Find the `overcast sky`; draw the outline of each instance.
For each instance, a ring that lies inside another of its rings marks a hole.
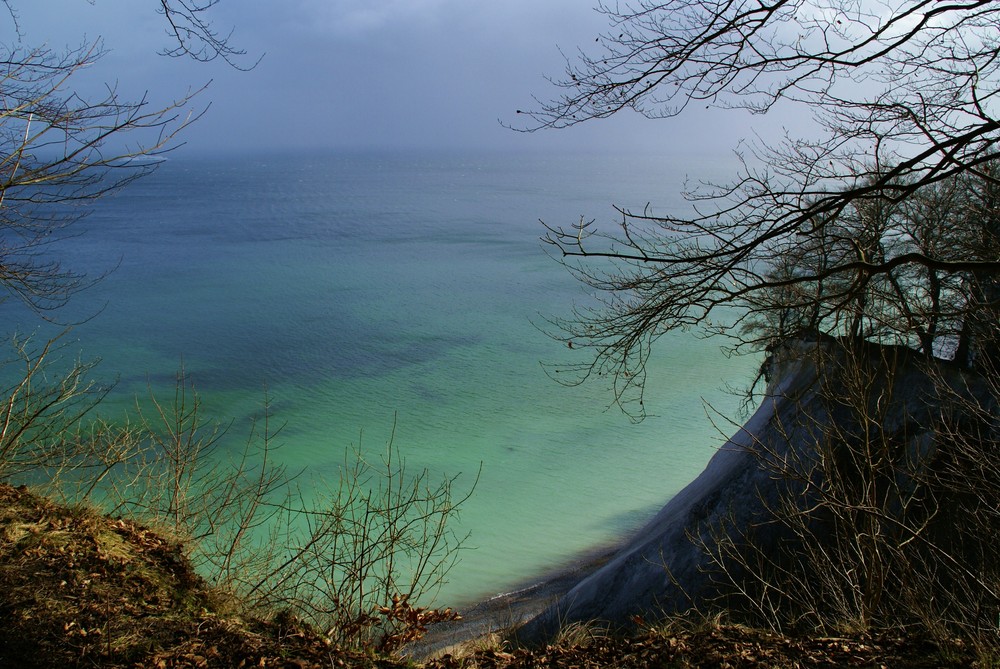
[[[651,150],[684,153],[695,150],[724,151],[748,133],[747,116],[738,112],[706,111],[674,121],[651,121],[629,114],[568,129],[525,135],[506,130],[499,121],[517,122],[516,109],[532,106],[532,95],[547,97],[555,92],[544,76],[560,76],[564,63],[560,50],[571,54],[580,46],[591,45],[608,24],[585,0],[224,0],[210,12],[214,26],[222,32],[233,31],[232,43],[248,52],[246,64],[263,55],[256,69],[240,73],[220,62],[201,64],[156,55],[158,50],[170,44],[154,0],[15,0],[25,44],[59,47],[101,37],[110,52],[87,76],[92,80],[113,83],[133,98],[148,90],[155,100],[178,95],[213,80],[198,102],[212,105],[206,116],[185,134],[190,150],[319,147],[482,147]]]

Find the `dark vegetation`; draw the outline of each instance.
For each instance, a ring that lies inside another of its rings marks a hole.
[[[15,625],[0,651],[6,665],[101,664],[128,666],[162,660],[153,651],[206,656],[206,633],[223,648],[219,666],[229,666],[234,654],[281,655],[278,640],[296,647],[298,635],[265,625],[248,637],[218,619],[199,619],[199,610],[211,608],[211,592],[224,594],[239,615],[306,621],[324,631],[299,644],[309,658],[313,642],[387,655],[419,634],[428,623],[455,617],[452,611],[418,608],[417,601],[431,595],[456,558],[461,539],[450,532],[446,522],[463,500],[451,494],[453,479],[431,482],[426,472],[410,472],[390,442],[382,458],[363,459],[359,450],[347,449],[339,480],[309,483],[280,466],[266,399],[242,446],[223,445],[224,427],[202,415],[199,397],[183,372],[171,397],[137,398],[133,416],[99,417],[94,410],[108,390],[91,379],[92,364],[79,361],[55,340],[39,343],[14,333],[0,369],[0,483],[25,485],[70,505],[63,508],[5,487],[5,517],[9,522],[3,573],[10,577],[2,609]],[[18,300],[43,319],[58,322],[61,307],[91,280],[54,261],[49,247],[70,237],[88,205],[154,170],[161,154],[175,147],[178,134],[197,117],[190,92],[159,110],[144,97],[130,101],[111,85],[92,95],[75,87],[79,72],[96,64],[104,53],[100,40],[62,51],[28,45],[21,33],[15,3],[2,0],[0,12],[11,37],[3,44],[0,128],[0,284],[7,299]],[[217,0],[162,0],[157,4],[168,30],[165,54],[203,61],[218,58],[241,68],[244,55],[207,18]],[[79,506],[92,506],[120,519],[112,522]],[[330,492],[304,495],[303,489]]]
[[[113,515],[121,527],[143,525],[173,538],[172,561],[181,560],[182,590],[197,581],[205,592],[226,593],[233,610],[245,615],[294,617],[324,630],[324,638],[341,647],[388,653],[418,637],[429,623],[454,618],[452,610],[419,608],[417,602],[431,596],[458,556],[462,539],[449,531],[447,522],[464,498],[452,497],[452,479],[432,483],[427,472],[410,473],[391,442],[380,461],[366,460],[359,451],[347,450],[339,481],[310,481],[276,463],[274,435],[266,408],[259,424],[253,425],[242,451],[223,450],[220,426],[202,418],[200,399],[182,375],[169,402],[152,395],[138,404],[133,420],[116,423],[88,417],[88,411],[102,394],[81,380],[86,368],[74,363],[64,373],[48,376],[58,366],[45,360],[52,352],[48,345],[35,352],[25,344],[19,350],[24,373],[7,388],[7,402],[0,410],[0,480],[31,485],[35,489],[74,507],[89,506]],[[95,538],[82,538],[86,550],[92,550]],[[306,496],[302,491],[306,486],[317,491]]]
[[[366,654],[335,646],[329,639],[285,612],[266,620],[238,616],[241,606],[229,600],[233,593],[210,587],[187,560],[183,546],[131,521],[110,519],[88,508],[57,505],[24,489],[0,484],[0,582],[5,625],[0,630],[0,663],[6,667],[98,666],[103,667],[323,667],[368,664]]]
[[[545,239],[562,262],[604,301],[555,323],[554,334],[572,342],[579,356],[566,365],[581,380],[597,375],[610,380],[622,408],[640,418],[645,362],[660,334],[680,328],[697,328],[726,337],[739,350],[764,348],[806,328],[827,334],[908,346],[973,367],[987,360],[996,336],[998,147],[997,88],[1000,49],[995,32],[1000,10],[992,1],[944,4],[913,0],[884,4],[798,0],[717,2],[701,0],[639,1],[601,4],[613,27],[590,49],[568,63],[565,77],[556,82],[564,94],[530,112],[526,131],[572,126],[630,110],[664,120],[696,113],[703,104],[764,114],[779,106],[815,123],[755,145],[750,137],[739,152],[743,168],[729,184],[698,183],[688,196],[695,206],[689,215],[623,210],[612,228],[584,219],[567,228],[550,224]]]
[[[622,209],[612,227],[581,219],[567,227],[549,224],[545,238],[557,259],[593,290],[599,302],[552,323],[553,336],[574,344],[557,378],[570,384],[598,378],[608,383],[621,408],[641,420],[646,364],[661,334],[689,328],[724,338],[734,351],[760,351],[787,372],[805,364],[817,371],[815,383],[782,401],[802,408],[776,425],[785,437],[749,446],[774,483],[758,495],[762,511],[753,523],[690,529],[714,563],[720,596],[689,603],[702,612],[725,611],[740,620],[776,631],[851,631],[874,635],[905,628],[937,639],[959,637],[994,659],[1000,647],[1000,555],[993,539],[1000,528],[1000,493],[995,458],[1000,390],[996,385],[1000,339],[1000,147],[998,2],[872,2],[638,0],[600,4],[612,27],[593,45],[568,61],[558,96],[526,112],[526,131],[566,127],[629,111],[664,120],[689,115],[705,104],[763,115],[777,108],[797,111],[814,122],[756,145],[749,139],[738,154],[743,167],[730,184],[700,184],[688,195],[695,206],[688,215]]]
[[[960,638],[991,658],[997,650],[1000,577],[993,538],[1000,527],[1000,469],[991,455],[998,438],[995,420],[998,392],[995,375],[984,376],[954,364],[929,361],[914,349],[830,338],[814,342],[791,342],[773,354],[785,365],[806,365],[814,379],[805,386],[773,396],[792,408],[775,421],[769,438],[754,439],[748,449],[772,483],[758,494],[762,507],[755,521],[738,525],[722,521],[703,545],[719,575],[721,597],[707,606],[722,606],[735,619],[777,631],[882,634],[899,629],[942,642]]]
[[[328,663],[332,650],[317,637],[308,638],[292,626],[276,623],[247,627],[239,620],[217,614],[226,604],[210,590],[185,558],[181,545],[127,520],[112,520],[86,508],[59,506],[26,490],[0,485],[0,551],[4,622],[0,637],[0,662],[9,667],[97,666],[118,667],[147,666],[265,666],[259,662],[292,654]]]
[[[567,126],[629,110],[668,119],[704,102],[765,113],[776,105],[807,105],[817,122],[814,133],[743,153],[744,168],[733,184],[695,191],[696,210],[688,218],[622,210],[617,228],[609,233],[590,221],[565,229],[552,224],[545,239],[562,262],[606,300],[554,324],[556,336],[574,344],[569,371],[608,380],[621,408],[641,419],[646,362],[660,334],[689,326],[729,338],[735,349],[765,351],[783,364],[809,363],[818,371],[811,409],[786,425],[785,449],[757,443],[758,465],[773,474],[774,492],[762,501],[782,541],[763,541],[759,526],[720,526],[705,550],[714,559],[723,597],[691,603],[703,622],[678,628],[633,617],[634,638],[586,632],[529,651],[505,645],[430,661],[428,666],[995,666],[1000,655],[1000,470],[997,465],[1000,325],[1000,119],[996,110],[1000,69],[1000,6],[988,0],[946,3],[909,0],[885,4],[796,1],[637,0],[603,7],[613,29],[569,66],[560,97],[529,112],[530,130]],[[173,399],[150,397],[132,425],[90,419],[103,390],[89,383],[87,364],[48,368],[52,347],[15,338],[0,410],[0,481],[31,484],[68,504],[55,504],[22,487],[0,484],[0,660],[7,666],[327,666],[397,664],[388,657],[453,611],[419,608],[418,601],[444,576],[460,542],[447,531],[452,484],[406,473],[391,444],[381,465],[348,456],[336,491],[326,499],[303,499],[291,474],[274,464],[274,435],[266,409],[234,460],[217,457],[219,429],[200,415],[198,399],[182,374]],[[26,46],[19,35],[4,46],[0,144],[0,286],[48,319],[88,280],[50,260],[46,247],[69,230],[86,204],[143,176],[189,121],[189,94],[160,110],[122,97],[113,87],[90,99],[72,88],[74,75],[100,58],[100,42],[62,53]],[[204,18],[216,1],[160,0],[171,41],[165,53],[238,64],[243,55]],[[16,7],[6,0],[0,6],[17,34]]]
[[[245,615],[230,592],[211,587],[192,567],[181,544],[128,520],[112,519],[85,507],[59,505],[23,489],[0,484],[0,606],[5,624],[0,627],[0,664],[5,667],[209,668],[272,667],[303,669],[338,667],[413,667],[411,661],[335,644],[329,636],[285,611],[264,618]],[[912,638],[794,638],[774,633],[708,623],[649,629],[633,637],[584,634],[559,640],[541,649],[515,649],[501,643],[444,656],[421,665],[429,669],[535,667],[928,667],[969,667],[975,656],[959,643],[940,645]]]

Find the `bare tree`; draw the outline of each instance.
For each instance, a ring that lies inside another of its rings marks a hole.
[[[720,607],[778,627],[868,630],[910,627],[945,636],[958,635],[995,655],[997,640],[996,467],[998,389],[995,382],[1000,331],[1000,37],[1000,2],[934,2],[927,0],[776,0],[627,0],[599,6],[613,26],[594,48],[569,62],[560,95],[529,112],[525,131],[564,127],[630,110],[669,120],[703,104],[767,113],[779,104],[799,105],[816,120],[815,133],[740,154],[742,168],[733,183],[693,192],[694,212],[685,217],[624,210],[611,232],[586,219],[569,227],[547,226],[546,240],[558,258],[605,299],[555,323],[558,335],[591,354],[570,369],[573,381],[609,375],[621,408],[641,417],[646,359],[660,334],[687,326],[733,337],[737,346],[769,350],[765,371],[783,354],[815,366],[815,386],[778,429],[748,448],[769,475],[760,490],[760,522],[742,515],[698,546],[716,560],[710,570],[728,589]]]
[[[202,62],[212,61],[220,58],[230,65],[239,69],[251,69],[260,61],[260,57],[248,66],[239,62],[247,55],[245,50],[234,47],[231,41],[232,32],[223,34],[216,29],[206,16],[207,12],[222,0],[159,0],[160,6],[158,10],[166,19],[168,26],[167,32],[172,39],[172,46],[163,49],[161,53],[171,56],[186,56]]]
[[[100,40],[62,51],[27,45],[17,20],[16,5],[4,0],[7,23],[13,28],[11,40],[0,44],[0,287],[40,312],[60,307],[84,282],[86,278],[58,263],[48,251],[51,244],[66,235],[86,211],[83,205],[117,190],[155,169],[159,155],[177,145],[177,135],[203,111],[191,106],[197,91],[189,90],[164,106],[152,105],[145,93],[127,98],[112,84],[96,95],[83,95],[76,86],[79,72],[99,61],[105,51]],[[189,56],[198,60],[221,58],[233,64],[243,52],[232,47],[204,16],[219,1],[161,0],[159,10],[165,17],[173,43],[164,53]]]
[[[594,356],[576,367],[582,378],[597,373],[612,375],[620,404],[640,399],[649,346],[665,331],[708,324],[721,310],[766,302],[778,290],[805,296],[818,285],[839,287],[841,300],[831,300],[823,317],[849,329],[859,296],[877,284],[882,294],[891,294],[900,277],[975,277],[980,307],[993,300],[990,279],[1000,272],[997,256],[959,254],[953,244],[891,243],[891,236],[852,237],[859,220],[900,206],[918,193],[960,177],[974,178],[994,189],[1000,120],[997,107],[1000,5],[986,1],[942,3],[925,0],[867,1],[761,0],[636,0],[600,5],[612,26],[593,48],[569,61],[565,77],[554,82],[563,92],[527,113],[526,130],[564,127],[630,110],[655,118],[677,117],[705,104],[765,114],[779,104],[798,105],[817,122],[815,136],[794,138],[741,155],[743,168],[731,184],[706,188],[690,196],[698,206],[689,217],[623,210],[615,231],[603,231],[590,222],[548,228],[547,243],[583,280],[608,296],[602,305],[557,323],[576,348],[588,348]],[[787,268],[787,253],[805,238],[833,243],[822,263]],[[939,323],[954,305],[941,305]],[[925,344],[931,323],[923,323]]]
[[[781,245],[766,278],[773,284],[743,299],[750,312],[740,333],[745,342],[772,344],[806,331],[908,346],[929,356],[948,357],[971,367],[993,338],[988,301],[981,296],[991,280],[987,274],[905,262],[882,273],[871,274],[865,265],[850,271],[832,271],[861,256],[873,264],[912,254],[962,262],[988,261],[994,252],[981,233],[986,222],[977,201],[989,182],[972,174],[927,185],[900,201],[876,197],[854,203],[835,218],[798,233]]]

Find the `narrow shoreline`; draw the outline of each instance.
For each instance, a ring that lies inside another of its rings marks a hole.
[[[445,654],[452,648],[495,633],[502,635],[530,620],[555,603],[586,577],[598,570],[629,545],[652,522],[664,506],[659,503],[643,512],[641,520],[630,524],[602,543],[582,550],[569,558],[555,564],[532,578],[514,582],[508,591],[483,596],[456,610],[462,615],[461,620],[432,625],[422,639],[408,646],[406,655],[418,659]],[[663,503],[669,503],[676,493]]]
[[[624,546],[629,534],[603,545],[586,551],[568,561],[545,572],[539,577],[517,584],[513,589],[487,597],[459,611],[463,618],[457,621],[442,623],[432,626],[425,637],[408,648],[407,655],[416,659],[439,655],[460,644],[495,633],[503,633],[509,631],[532,618],[567,593],[583,578],[608,562]]]

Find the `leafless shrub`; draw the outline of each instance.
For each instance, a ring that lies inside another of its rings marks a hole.
[[[755,442],[758,465],[768,472],[774,485],[759,492],[763,511],[750,526],[726,523],[714,528],[702,546],[711,553],[727,606],[777,630],[800,629],[862,633],[912,628],[941,639],[959,636],[989,651],[1000,646],[997,623],[1000,610],[1000,564],[993,538],[1000,529],[1000,476],[990,453],[995,450],[996,385],[991,379],[948,365],[936,363],[905,349],[851,342],[815,347],[816,383],[808,393],[788,400],[798,403],[795,424],[776,424],[780,438]]]
[[[357,450],[346,454],[339,481],[329,494],[310,497],[301,492],[286,499],[278,508],[285,516],[272,527],[271,545],[285,546],[288,556],[281,560],[272,559],[268,567],[236,582],[234,587],[256,605],[280,605],[305,618],[323,623],[337,643],[358,643],[385,651],[420,637],[413,635],[433,622],[457,617],[448,609],[426,609],[413,606],[438,589],[456,560],[464,538],[452,534],[446,523],[472,491],[457,500],[453,498],[454,477],[433,483],[426,469],[411,477],[391,439],[380,462],[371,463]]]
[[[0,395],[0,480],[38,475],[50,478],[58,472],[92,465],[94,457],[88,443],[79,439],[76,427],[81,419],[102,399],[106,390],[87,377],[94,364],[75,359],[67,363],[59,357],[63,353],[58,338],[37,345],[32,338],[14,335],[11,339],[11,352],[0,366],[3,387]]]
[[[290,473],[279,460],[267,402],[242,447],[234,450],[223,438],[229,428],[204,418],[202,403],[189,378],[180,372],[172,397],[163,401],[151,390],[147,401],[138,403],[134,420],[115,422],[89,418],[87,413],[101,396],[85,378],[90,366],[75,364],[60,376],[47,366],[50,344],[33,354],[19,339],[15,357],[24,367],[21,377],[9,385],[0,440],[0,480],[34,483],[70,502],[87,502],[167,531],[181,540],[199,573],[211,584],[233,594],[247,611],[271,614],[282,610],[324,628],[335,643],[389,653],[422,636],[429,624],[459,617],[454,611],[420,605],[433,596],[456,561],[464,538],[454,535],[447,524],[472,490],[455,499],[453,477],[434,483],[428,470],[410,474],[391,438],[380,461],[370,462],[359,448],[346,450],[338,484],[331,486]]]

